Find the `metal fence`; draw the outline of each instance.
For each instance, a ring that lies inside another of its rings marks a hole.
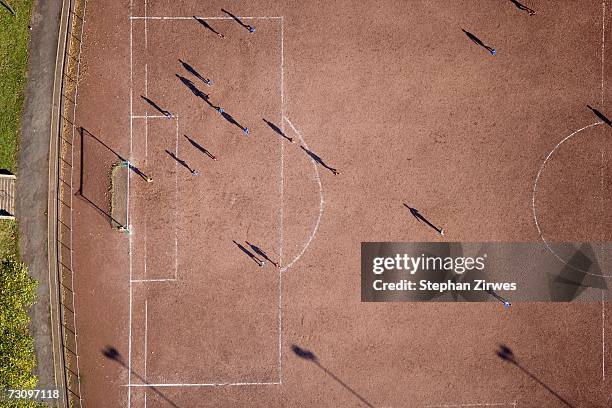
[[[57,319],[61,348],[56,359],[56,365],[61,367],[60,375],[65,391],[65,405],[71,407],[82,407],[81,381],[79,369],[79,354],[77,336],[74,283],[75,279],[75,272],[73,268],[73,241],[72,237],[73,225],[73,200],[77,184],[75,178],[80,176],[74,172],[73,164],[75,159],[74,144],[78,133],[76,119],[83,31],[87,4],[86,0],[64,0],[56,66],[56,84],[54,105],[55,136],[51,141],[57,145],[52,146],[57,160],[55,170],[57,178],[55,181],[56,189],[54,193],[55,227],[50,236],[55,235],[55,242],[50,242],[50,262],[56,263],[57,302]]]

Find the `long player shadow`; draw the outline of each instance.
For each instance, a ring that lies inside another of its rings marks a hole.
[[[210,86],[213,82],[208,78],[203,77],[195,68],[186,62],[180,59],[179,60],[179,61],[185,70],[187,71],[206,84]]]
[[[235,125],[244,132],[246,128],[241,124],[231,115],[223,110],[218,106],[216,106],[210,102],[209,95],[200,90],[193,82],[186,78],[178,74],[174,75],[197,97],[202,99],[204,101],[211,107],[221,113],[222,117],[231,124]]]
[[[320,165],[329,170],[335,175],[339,174],[339,172],[334,168],[325,163],[322,158],[309,149],[303,146],[299,147],[307,153],[310,158]]]
[[[111,346],[107,346],[102,350],[102,354],[107,358],[118,363],[123,367],[128,370],[130,369],[128,365],[123,361],[121,355],[117,349]],[[181,408],[171,400],[154,386],[149,386],[145,388],[148,388],[154,392],[163,399],[174,408]],[[144,384],[149,384],[140,375],[133,370],[130,372],[135,376]]]
[[[207,29],[214,33],[221,38],[224,38],[224,35],[217,31],[212,27],[203,19],[196,16],[193,16],[194,19],[203,26]]]
[[[221,11],[233,18],[236,22],[240,24],[241,26],[250,31],[252,30],[252,27],[251,26],[246,24],[239,18],[230,12],[224,9],[221,9]]]
[[[198,97],[208,102],[209,96],[198,88],[192,81],[178,74],[174,74],[193,94]]]
[[[465,34],[471,41],[485,49],[489,52],[494,55],[495,50],[491,47],[487,45],[475,35],[473,33],[469,32],[462,28],[462,30]]]
[[[251,259],[255,262],[256,262],[259,267],[263,267],[264,266],[263,261],[241,244],[233,240],[233,243],[243,252]]]
[[[275,132],[287,140],[292,143],[294,142],[292,138],[288,136],[277,126],[273,123],[264,118],[262,118],[265,123]]]
[[[599,110],[594,108],[589,105],[586,106],[600,119],[606,124],[609,126],[612,126],[612,121],[605,115],[600,111]]]
[[[311,362],[346,389],[347,390],[364,404],[368,407],[373,408],[375,407],[363,397],[354,390],[340,379],[332,372],[325,367],[319,362],[318,358],[312,351],[304,349],[294,344],[290,347],[295,355],[300,358]]]
[[[543,382],[533,374],[525,368],[517,361],[515,356],[512,350],[508,346],[501,344],[496,354],[499,358],[512,364],[518,368],[541,386],[546,389],[549,393],[555,397],[569,408],[577,408],[552,389],[552,388]]]

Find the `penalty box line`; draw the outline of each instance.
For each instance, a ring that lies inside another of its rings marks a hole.
[[[132,384],[130,378],[127,385],[128,389],[141,387],[209,387],[232,386],[251,386],[282,385],[282,285],[282,271],[279,271],[279,280],[278,289],[279,293],[278,302],[278,381],[270,382],[222,382],[200,383],[152,384]],[[269,16],[255,17],[249,16],[237,18],[248,20],[279,20],[281,24],[281,42],[280,46],[281,58],[280,63],[281,67],[281,126],[285,127],[283,120],[284,112],[284,16]],[[178,232],[175,227],[175,278],[143,279],[132,279],[132,258],[130,249],[130,288],[133,283],[178,282]],[[178,115],[167,116],[163,115],[135,115],[130,105],[130,123],[136,119],[145,119],[145,133],[148,129],[148,119],[176,119],[176,137],[175,154],[179,155],[178,147],[179,119]],[[160,17],[150,16],[138,17],[130,16],[130,23],[134,20],[152,20],[191,20],[195,16],[186,17]],[[131,330],[132,294],[130,289],[130,317],[129,362],[131,368]],[[284,144],[281,144],[281,192],[284,184],[283,163]],[[206,20],[234,20],[234,17],[196,17]],[[175,175],[175,199],[178,204],[178,168]],[[130,71],[131,82],[133,77],[131,60],[132,56],[132,44],[130,44]],[[283,245],[282,234],[282,201],[281,204],[281,236],[280,248],[281,254]],[[175,209],[175,226],[178,219],[178,205]],[[149,88],[147,82],[148,72],[145,72],[145,88]],[[132,128],[130,134],[130,147],[132,142]],[[147,358],[145,354],[145,368],[147,364]],[[132,90],[130,90],[130,99],[132,99]],[[132,26],[129,34],[131,40]],[[174,167],[179,167],[177,162]],[[145,243],[146,241],[146,229],[145,231]],[[145,43],[147,41],[145,32]],[[128,189],[128,200],[129,198],[129,187]],[[145,248],[145,259],[146,257],[146,246]]]
[[[199,19],[206,20],[234,20],[234,17],[224,16],[206,17],[200,16],[132,16],[129,20],[193,20],[195,17]],[[236,18],[243,20],[271,20],[278,19],[282,20],[284,16],[239,16]]]
[[[146,278],[147,252],[147,243],[146,228],[143,233],[143,237],[145,245],[144,250],[145,278],[141,279],[134,279],[130,276],[130,282],[133,283],[159,282],[178,281],[178,232],[176,226],[178,222],[178,163],[175,162],[175,198],[174,231],[174,278]],[[148,133],[148,119],[166,119],[164,120],[174,119],[175,123],[175,155],[179,155],[178,147],[179,131],[179,115],[166,116],[162,115],[130,115],[131,119],[145,119],[145,133]],[[129,180],[128,176],[128,190],[127,194],[128,200],[128,212],[129,210],[129,197],[130,195]],[[129,211],[128,216],[127,224],[132,232],[133,233],[129,218]],[[130,256],[130,264],[133,262]],[[147,155],[145,150],[145,160]]]
[[[280,385],[283,383],[279,382],[227,382],[225,383],[162,383],[140,384],[128,384],[124,385],[125,387],[136,388],[149,388],[153,387],[157,388],[162,387],[209,387],[232,386],[257,386]]]

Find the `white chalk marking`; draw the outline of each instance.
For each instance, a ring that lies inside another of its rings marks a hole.
[[[148,333],[148,299],[145,299],[145,317],[144,338],[144,371],[143,376],[146,383],[147,380],[147,355]]]
[[[129,234],[129,283],[129,314],[128,323],[129,327],[128,342],[128,384],[131,384],[131,359],[132,337],[132,267],[132,234]],[[130,34],[129,38],[130,48],[130,83],[129,87],[130,99],[130,160],[131,158],[133,132],[133,21],[130,19]],[[128,408],[131,408],[131,387],[128,390]],[[130,14],[132,11],[132,4],[130,4]],[[129,203],[128,201],[127,211],[129,214]],[[128,186],[129,184],[129,171],[128,173]],[[128,200],[129,198],[129,188],[128,190]]]
[[[281,165],[280,176],[281,180],[280,193],[280,233],[279,266],[282,266],[284,239],[284,157],[285,141],[282,137],[281,144]],[[282,371],[282,269],[279,268],[278,281],[279,279],[278,288],[278,363],[279,381],[282,385],[282,380],[283,376]],[[284,19],[281,19],[281,119],[281,130],[284,134],[284,123],[282,119],[284,115]]]
[[[130,282],[135,283],[141,283],[160,282],[174,282],[178,280],[174,278],[168,278],[166,279],[134,279],[130,280]]]
[[[146,119],[144,120],[153,119],[167,119],[172,118],[175,116],[170,117],[163,115],[151,115],[145,114],[147,115],[133,115],[129,117],[132,119]]]
[[[532,199],[532,211],[536,228],[541,239],[547,248],[558,260],[567,265],[567,262],[558,255],[551,247],[546,239],[545,239],[537,218],[536,203],[537,188],[540,177],[544,168],[551,157],[562,144],[575,135],[584,130],[604,123],[600,121],[595,123],[585,126],[575,131],[560,141],[549,153],[542,164],[537,174],[533,188]],[[581,271],[587,274],[603,277],[612,277],[612,275],[600,275],[585,271]]]
[[[318,230],[324,209],[324,200],[322,184],[320,178],[318,167],[315,161],[311,157],[311,159],[315,173],[315,177],[317,181],[319,189],[320,199],[319,208],[319,212],[317,220],[314,228],[306,243],[298,255],[287,265],[280,269],[283,273],[290,268],[294,263],[300,259],[310,245],[316,234]],[[306,149],[310,149],[301,134],[287,117],[282,118],[288,123],[291,128],[299,138],[302,143]]]
[[[177,280],[178,270],[178,230],[177,226],[178,220],[178,201],[179,203],[178,194],[178,169],[175,173],[175,209],[174,224],[175,252],[174,256],[175,260],[175,268],[174,279]],[[176,115],[176,138],[175,143],[176,155],[179,155],[178,145],[179,125],[179,119]],[[175,160],[175,169],[177,169],[177,164]]]
[[[129,18],[132,20],[194,20],[194,16],[133,16]],[[243,20],[257,20],[282,19],[282,16],[239,16],[238,19]],[[206,20],[234,20],[234,18],[227,16],[219,16],[209,17],[195,16],[199,19]]]
[[[133,384],[129,375],[127,388],[136,387],[202,387],[277,385],[282,385],[282,273],[283,269],[279,271],[278,326],[279,330],[278,337],[278,356],[279,382],[237,382],[158,384]],[[129,364],[131,368],[131,343],[132,283],[169,282],[178,281],[178,231],[177,227],[178,217],[178,204],[175,205],[175,277],[162,279],[132,279],[132,270],[131,237],[130,238],[130,311]],[[147,110],[144,115],[134,115],[132,98],[133,68],[132,36],[133,28],[132,21],[130,21],[130,151],[131,158],[133,132],[132,120],[137,119],[145,119],[145,139],[147,138],[147,131],[148,119],[168,119],[169,117],[162,115],[149,115]],[[281,124],[284,130],[284,124],[282,120],[284,113],[284,73],[283,68],[284,54],[283,36],[282,32],[283,28],[281,24]],[[179,155],[178,137],[179,133],[179,115],[172,115],[176,122],[175,155]],[[281,192],[284,188],[284,144],[281,148]],[[130,20],[145,19],[185,20],[194,18],[190,17],[169,18],[165,17],[152,17],[138,18],[130,17]],[[177,165],[175,161],[175,203],[178,203],[178,177]],[[282,256],[283,241],[282,234],[283,203],[281,194],[281,227],[280,250]],[[145,63],[145,96],[148,96],[148,67]],[[282,23],[282,17],[238,17],[242,19],[281,19]],[[220,17],[215,19],[231,20],[231,17]],[[145,140],[145,160],[147,156],[147,141]],[[147,331],[147,316],[145,316],[145,334]],[[130,405],[131,396],[128,392],[128,405]],[[145,315],[148,313],[146,300],[145,302]],[[145,45],[147,43],[145,27]]]
[[[124,385],[129,388],[142,387],[153,387],[157,388],[162,387],[209,387],[232,386],[253,386],[276,385],[281,385],[281,382],[228,382],[224,383],[163,383],[141,384],[130,384]]]

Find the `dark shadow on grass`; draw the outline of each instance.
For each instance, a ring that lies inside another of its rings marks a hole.
[[[108,359],[116,362],[121,365],[125,369],[131,371],[131,374],[138,378],[144,385],[147,385],[145,388],[152,390],[154,392],[171,406],[175,408],[181,408],[177,405],[164,394],[155,387],[153,386],[148,386],[148,382],[141,376],[133,370],[130,370],[129,366],[124,362],[119,351],[115,348],[111,346],[107,346],[102,350],[102,354]]]
[[[612,126],[612,121],[600,111],[594,108],[589,105],[586,106],[600,119],[606,124],[609,126]]]
[[[4,2],[5,1],[0,0],[0,4],[14,16],[17,14],[15,12],[9,4]]]
[[[373,408],[375,407],[365,399],[349,386],[340,379],[333,373],[321,364],[318,359],[314,353],[310,351],[293,344],[291,348],[294,354],[300,358],[311,362],[351,393],[354,396],[368,407]]]

